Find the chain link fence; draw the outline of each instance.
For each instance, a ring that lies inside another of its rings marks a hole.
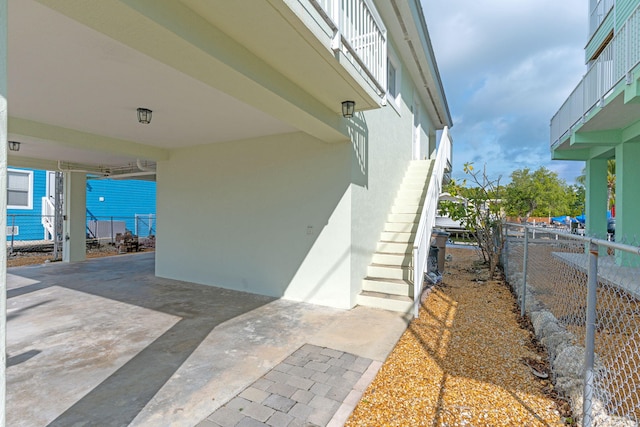
[[[637,242],[626,240],[626,244],[611,241],[612,235],[601,239],[587,237],[561,230],[540,228],[508,223],[505,228],[505,249],[503,255],[503,265],[507,279],[518,296],[522,312],[529,315],[538,338],[547,348],[551,367],[557,390],[570,399],[574,413],[583,426],[638,426],[640,419],[640,249]]]
[[[88,253],[99,251],[111,250],[118,252],[136,250],[155,247],[156,223],[154,214],[140,214],[133,216],[118,216],[98,217],[88,214],[86,224],[86,240]],[[8,259],[40,255],[46,255],[52,260],[62,259],[62,245],[64,237],[60,225],[56,226],[56,222],[54,216],[30,214],[8,214],[6,234]]]

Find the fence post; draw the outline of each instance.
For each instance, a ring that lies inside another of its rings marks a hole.
[[[114,234],[113,217],[110,217],[110,227],[111,243],[113,244],[115,243]]]
[[[598,257],[598,245],[589,241],[588,284],[586,320],[585,353],[583,407],[583,427],[591,427],[593,420],[592,413],[592,409],[594,373],[595,346],[595,332],[596,312],[598,273],[597,269]]]
[[[523,281],[521,295],[521,317],[524,317],[526,312],[525,307],[526,301],[527,281],[528,259],[528,239],[529,241],[528,233],[528,229],[525,225],[524,229],[525,233],[524,239],[523,272]]]

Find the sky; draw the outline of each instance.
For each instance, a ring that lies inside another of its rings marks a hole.
[[[424,13],[453,122],[450,132],[453,140],[453,178],[464,178],[463,165],[472,161],[475,169],[486,167],[486,173],[492,179],[500,178],[501,185],[508,183],[513,170],[528,168],[535,170],[542,166],[555,172],[569,184],[574,184],[585,163],[579,162],[551,160],[549,134],[550,120],[580,81],[586,70],[584,51],[588,35],[588,1],[582,0],[421,0]]]

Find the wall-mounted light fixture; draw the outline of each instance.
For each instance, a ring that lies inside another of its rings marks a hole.
[[[8,141],[8,146],[10,151],[16,151],[16,152],[20,150],[20,147],[21,143],[17,141]]]
[[[137,108],[137,115],[139,123],[145,124],[149,124],[151,120],[152,116],[152,110],[145,108],[139,107],[141,108]]]
[[[342,103],[342,114],[344,118],[352,118],[354,114],[355,108],[355,102],[353,101],[345,101],[343,102]]]

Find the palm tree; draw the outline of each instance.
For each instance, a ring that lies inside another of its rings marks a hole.
[[[616,171],[616,163],[615,159],[609,159],[607,162],[607,210],[611,210],[615,202],[615,193]],[[582,174],[576,178],[576,182],[582,185],[586,185],[586,166],[582,170]]]

